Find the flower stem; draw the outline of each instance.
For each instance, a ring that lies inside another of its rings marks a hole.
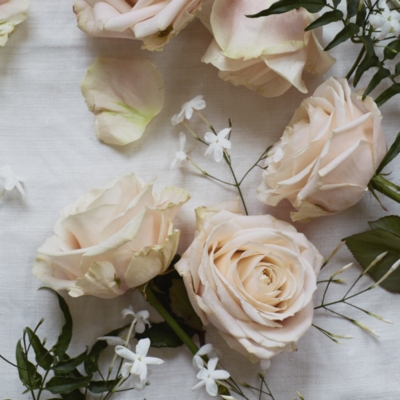
[[[194,356],[198,352],[199,348],[186,333],[165,308],[159,301],[150,287],[150,284],[144,288],[143,294],[146,299],[156,310],[163,318],[187,347],[192,353]]]

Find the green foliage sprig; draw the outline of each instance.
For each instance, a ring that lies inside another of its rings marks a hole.
[[[324,9],[328,10],[307,27],[306,31],[336,22],[342,22],[343,27],[324,49],[329,50],[349,40],[361,47],[353,65],[345,77],[349,79],[354,75],[353,85],[356,87],[364,73],[372,68],[376,69],[375,73],[369,82],[363,94],[363,99],[381,83],[385,80],[392,84],[378,96],[375,101],[379,107],[394,96],[400,93],[400,85],[399,81],[400,71],[400,37],[392,35],[379,40],[376,33],[380,31],[373,27],[370,20],[371,16],[380,14],[384,11],[379,7],[379,0],[346,0],[346,5],[339,7],[343,0],[278,0],[267,9],[253,15],[248,15],[249,18],[267,17],[271,15],[284,13],[302,7],[311,13],[319,12]],[[387,66],[387,61],[396,62],[393,73]],[[388,0],[393,12],[398,12],[395,4]],[[383,55],[377,55],[377,47],[383,47]]]

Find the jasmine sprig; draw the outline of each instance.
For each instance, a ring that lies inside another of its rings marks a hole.
[[[183,104],[180,114],[173,115],[172,120],[173,125],[180,123],[184,125],[187,131],[193,136],[195,140],[207,147],[205,157],[213,155],[216,162],[224,160],[228,167],[234,182],[229,182],[209,173],[197,163],[188,155],[189,151],[185,151],[186,137],[184,138],[180,132],[180,150],[177,152],[173,161],[173,167],[185,159],[197,170],[203,175],[220,183],[236,188],[242,203],[246,215],[248,215],[248,210],[241,186],[251,171],[257,167],[262,169],[266,169],[261,163],[267,158],[271,145],[266,149],[250,167],[241,178],[238,178],[233,166],[232,157],[229,152],[231,145],[232,125],[230,120],[228,120],[228,128],[225,128],[218,132],[203,114],[199,110],[205,108],[205,103],[202,96],[197,96],[195,99]],[[203,139],[192,129],[188,121],[192,116],[194,112],[198,115],[205,124],[211,131],[206,133]],[[201,101],[201,108],[197,103]]]

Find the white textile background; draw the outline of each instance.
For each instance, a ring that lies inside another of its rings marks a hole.
[[[267,99],[242,87],[236,87],[219,79],[215,68],[199,61],[212,38],[198,21],[193,22],[159,53],[140,50],[140,42],[89,38],[77,28],[71,0],[32,0],[28,20],[18,27],[6,46],[0,49],[0,165],[10,164],[15,173],[25,178],[26,197],[22,198],[17,192],[7,193],[0,204],[0,354],[14,361],[15,346],[25,326],[33,326],[44,316],[45,322],[40,331],[51,343],[57,336],[61,321],[58,307],[52,294],[36,290],[42,285],[31,274],[37,248],[49,237],[60,210],[88,190],[103,185],[119,174],[132,171],[147,181],[157,175],[157,190],[166,185],[178,185],[190,191],[192,198],[183,208],[175,223],[182,230],[180,252],[185,251],[193,236],[194,208],[234,197],[236,193],[201,176],[189,166],[171,171],[169,166],[178,146],[179,127],[170,126],[170,117],[180,109],[181,104],[199,94],[203,95],[207,103],[205,114],[218,130],[226,127],[230,117],[233,125],[232,156],[239,175],[247,170],[263,149],[277,140],[304,95],[293,89],[278,99]],[[351,310],[344,310],[379,333],[379,339],[372,338],[352,325],[321,312],[316,313],[316,323],[332,331],[355,337],[337,346],[312,327],[300,342],[298,352],[276,356],[266,376],[276,400],[293,400],[297,389],[307,400],[375,399],[395,400],[400,398],[399,366],[400,362],[400,298],[379,288],[357,299],[358,304],[395,322],[388,325]],[[97,56],[151,59],[160,70],[165,84],[165,107],[148,127],[144,138],[138,143],[121,148],[111,147],[99,142],[94,133],[93,116],[87,109],[78,83]],[[118,399],[176,400],[209,398],[203,390],[192,392],[191,388],[197,381],[189,353],[185,348],[152,350],[151,354],[165,359],[165,365],[154,367],[149,386],[144,393],[130,392],[120,395]],[[67,298],[74,320],[74,336],[70,356],[79,354],[98,337],[122,324],[120,310],[140,298],[127,294],[115,300],[104,300],[87,297],[75,299]],[[367,229],[367,222],[387,215],[370,195],[366,194],[362,202],[341,214],[297,225],[326,257],[342,238]],[[259,368],[229,349],[211,327],[207,332],[207,338],[224,352],[223,364],[237,380],[253,381]],[[251,174],[244,186],[245,195],[251,214],[268,213],[287,221],[290,207],[287,203],[274,209],[261,204],[255,199],[255,190],[260,182],[260,170]],[[0,399],[25,399],[16,371],[13,367],[0,360]],[[390,144],[399,129],[399,101],[395,98],[382,108],[384,129]],[[331,52],[339,61],[326,76],[344,77],[356,55],[354,48],[343,46]],[[203,148],[193,151],[193,156],[204,168],[229,178],[226,167],[202,158]],[[332,270],[352,261],[350,254],[344,248],[335,259]],[[400,214],[400,206],[391,201],[382,200],[391,213]],[[310,94],[324,78],[307,77]],[[198,118],[192,123],[201,135],[206,131]],[[350,282],[360,270],[356,267],[345,275]],[[331,27],[324,32],[324,43],[334,36]],[[400,168],[392,167],[394,180],[400,182]],[[144,305],[135,303],[136,310]]]

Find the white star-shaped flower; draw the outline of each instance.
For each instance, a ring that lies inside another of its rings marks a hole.
[[[3,193],[5,191],[10,191],[14,189],[15,188],[23,195],[25,195],[25,193],[21,183],[24,182],[24,179],[18,176],[13,173],[11,167],[8,165],[4,165],[0,170],[0,178],[4,179],[3,189]]]
[[[216,350],[212,344],[206,344],[201,347],[200,348],[193,358],[193,366],[199,368],[197,369],[201,369],[205,366],[205,362],[202,357],[206,355],[210,358],[221,358],[221,353],[217,348]]]
[[[376,36],[378,40],[383,40],[390,33],[397,37],[400,33],[400,15],[397,11],[393,11],[389,9],[386,2],[382,1],[379,5],[381,12],[380,14],[374,14],[370,16],[369,21],[371,25],[376,29],[380,29],[380,33]]]
[[[170,168],[172,170],[176,165],[181,166],[183,161],[187,159],[187,154],[192,150],[192,146],[190,146],[186,148],[186,140],[187,140],[186,136],[183,132],[179,132],[179,152],[178,150],[175,154],[174,160],[173,158]]]
[[[230,376],[229,372],[222,370],[215,370],[219,359],[215,357],[210,359],[208,363],[208,368],[204,367],[197,373],[197,378],[201,381],[193,387],[192,390],[195,390],[205,385],[207,393],[211,396],[217,396],[218,392],[218,388],[216,380],[221,380],[228,379]]]
[[[187,120],[191,119],[191,118],[193,114],[193,110],[200,110],[205,108],[206,104],[204,100],[202,95],[198,95],[200,96],[197,96],[191,100],[183,104],[181,110],[178,114],[176,114],[171,118],[171,122],[173,125],[177,125],[182,122],[186,119]]]
[[[147,310],[143,310],[136,313],[133,310],[132,306],[129,306],[129,307],[122,310],[122,317],[124,318],[128,315],[129,315],[133,316],[134,320],[133,319],[134,328],[135,332],[139,333],[143,333],[145,329],[145,325],[151,326],[148,320],[149,316],[149,312]]]
[[[126,379],[132,373],[134,380],[133,384],[136,389],[141,390],[145,387],[148,372],[147,365],[159,365],[164,362],[162,359],[153,357],[146,357],[150,346],[150,339],[147,338],[139,340],[137,344],[135,353],[123,346],[116,346],[115,351],[118,355],[128,361],[123,364],[121,371],[122,376]]]
[[[209,145],[205,153],[206,158],[212,154],[213,154],[214,158],[216,162],[220,162],[223,157],[223,153],[224,149],[231,149],[231,142],[226,138],[229,134],[232,128],[226,128],[222,130],[216,135],[211,132],[206,132],[204,139]]]

